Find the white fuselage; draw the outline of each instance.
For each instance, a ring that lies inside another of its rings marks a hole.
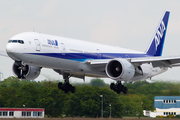
[[[90,42],[67,38],[38,33],[32,32],[25,32],[27,33],[22,33],[14,36],[9,40],[23,40],[23,44],[19,43],[11,42],[7,44],[6,49],[7,53],[13,60],[18,61],[22,61],[26,64],[41,67],[50,68],[56,70],[61,70],[61,71],[80,75],[100,77],[107,77],[106,73],[104,71],[100,71],[92,69],[86,62],[88,60],[97,60],[97,59],[101,60],[118,58],[127,59],[131,58],[148,57],[148,55],[144,53],[132,50],[125,49],[118,47],[109,46]],[[162,68],[158,67],[154,68],[151,64],[145,63],[147,64],[142,64],[141,67],[144,70],[143,75],[139,76],[135,76],[131,79],[126,81],[135,81],[150,78],[167,70],[167,68]]]

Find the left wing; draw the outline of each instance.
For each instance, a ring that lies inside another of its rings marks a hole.
[[[127,60],[135,66],[137,66],[141,65],[145,63],[152,63],[153,67],[173,67],[180,66],[180,56],[177,56],[173,57],[153,57],[137,58],[129,58],[127,59],[126,57]],[[90,65],[90,67],[98,71],[104,71],[105,69],[106,64],[110,61],[114,59],[100,59],[98,60],[87,60],[86,63]],[[119,59],[124,59],[122,58],[116,58]]]
[[[113,59],[100,59],[96,60],[89,60],[85,61],[86,64],[90,64],[88,65],[96,71],[101,71],[101,72],[105,71],[105,67],[108,62],[112,60]]]
[[[180,66],[180,56],[177,56],[173,57],[153,57],[139,58],[132,58],[130,61],[131,63],[137,66],[142,64],[145,63],[152,63],[153,67],[171,67]]]

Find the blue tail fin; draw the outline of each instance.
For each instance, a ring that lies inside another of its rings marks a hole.
[[[164,15],[159,24],[154,36],[151,43],[146,52],[146,54],[154,56],[161,56],[162,54],[164,42],[167,28],[169,16],[170,12],[166,11]]]

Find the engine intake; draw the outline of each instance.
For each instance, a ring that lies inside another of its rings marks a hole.
[[[27,65],[17,64],[17,63],[16,61],[13,65],[12,70],[14,75],[20,79],[31,80],[32,80],[38,77],[40,73],[41,69],[40,67]]]
[[[117,80],[119,79],[123,81],[130,80],[132,77],[133,79],[133,77],[135,73],[135,69],[133,65],[125,59],[116,59],[109,61],[106,65],[106,70],[105,68],[107,76],[111,78],[112,79]]]

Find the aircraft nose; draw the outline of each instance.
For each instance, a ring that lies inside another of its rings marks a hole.
[[[16,45],[9,43],[6,45],[6,50],[7,54],[10,54],[16,52]]]
[[[6,45],[6,52],[8,55],[10,57],[15,60],[19,60],[17,55],[16,52],[16,45],[9,43]]]

